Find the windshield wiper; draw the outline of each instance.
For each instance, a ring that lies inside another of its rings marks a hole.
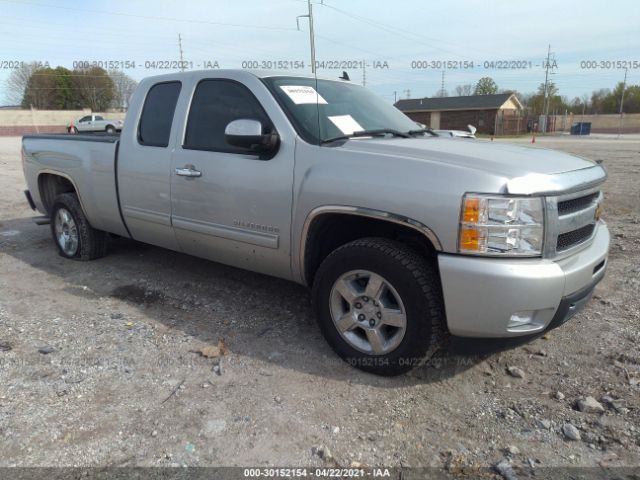
[[[406,133],[393,129],[373,129],[369,130],[365,130],[353,132],[352,134],[344,135],[327,139],[320,142],[320,144],[324,144],[333,142],[341,140],[347,140],[351,138],[357,137],[376,136],[382,136],[386,134],[391,134],[389,135],[405,138],[410,138],[410,132]]]
[[[414,135],[428,133],[433,136],[438,136],[440,135],[433,130],[434,129],[428,128],[425,128],[421,129],[411,130],[407,132],[410,135]]]

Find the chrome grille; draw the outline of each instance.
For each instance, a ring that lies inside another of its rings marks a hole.
[[[559,252],[567,249],[577,245],[583,242],[587,239],[591,237],[595,228],[595,223],[594,223],[569,232],[558,235],[556,250]]]
[[[584,196],[568,200],[558,202],[558,215],[561,216],[570,214],[588,208],[599,196],[599,192],[594,192],[594,193]]]
[[[549,259],[560,255],[567,255],[575,249],[579,248],[593,238],[597,227],[596,210],[603,196],[597,187],[592,189],[546,198],[546,225],[544,255]]]

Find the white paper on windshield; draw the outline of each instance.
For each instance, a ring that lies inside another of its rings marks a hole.
[[[312,86],[308,86],[285,85],[280,87],[289,97],[295,104],[328,104],[325,100]]]
[[[343,134],[348,135],[352,134],[357,131],[362,131],[364,130],[360,124],[350,115],[339,115],[337,116],[329,116],[328,118]]]

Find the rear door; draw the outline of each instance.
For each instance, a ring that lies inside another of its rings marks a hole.
[[[181,81],[165,81],[151,85],[147,93],[142,106],[136,105],[141,111],[138,118],[131,118],[131,122],[137,122],[137,127],[130,130],[121,136],[120,157],[117,163],[118,169],[118,185],[122,212],[128,228],[133,238],[140,241],[172,249],[179,250],[171,224],[170,174],[171,168],[172,140],[175,136],[177,128],[174,121],[175,110],[182,86]]]
[[[93,130],[96,131],[100,131],[105,130],[106,126],[106,122],[102,116],[97,116],[96,114],[93,119]]]
[[[224,131],[229,122],[238,119],[255,119],[262,123],[264,132],[278,128],[267,113],[255,94],[265,95],[266,89],[256,78],[251,90],[246,84],[230,79],[205,78],[196,85],[189,106],[185,106],[186,125],[182,140],[177,142],[173,157],[171,181],[172,221],[177,239],[184,252],[227,264],[284,277],[290,277],[290,231],[294,154],[292,142],[282,142],[278,151],[272,158],[262,159],[253,152],[225,143]],[[196,177],[187,177],[177,173],[189,169],[200,174]]]

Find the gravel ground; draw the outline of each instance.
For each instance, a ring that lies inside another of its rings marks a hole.
[[[24,198],[18,138],[0,138],[0,466],[176,466],[245,465],[334,466],[365,465],[446,467],[451,472],[500,464],[537,469],[552,466],[640,466],[640,312],[640,140],[538,138],[535,147],[556,148],[604,161],[611,177],[605,187],[605,216],[612,232],[609,272],[589,306],[568,324],[531,343],[509,351],[480,356],[450,354],[434,365],[398,378],[377,378],[343,364],[326,345],[313,319],[306,290],[294,284],[121,239],[114,242],[109,257],[83,264],[58,257],[47,226],[35,226]],[[215,354],[216,346],[222,347],[223,356],[211,359],[197,352]]]

